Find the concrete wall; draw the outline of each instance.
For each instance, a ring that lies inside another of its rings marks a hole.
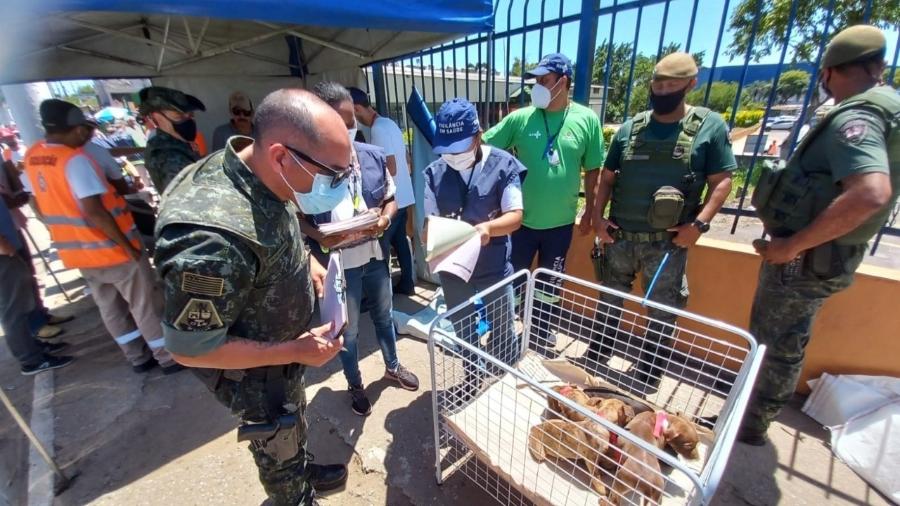
[[[857,273],[855,282],[850,288],[828,300],[815,323],[798,392],[809,392],[805,382],[826,372],[834,374],[863,374],[900,376],[900,272],[876,267],[863,266]],[[760,259],[753,251],[752,246],[704,238],[691,250],[688,265],[688,276],[691,294],[687,310],[746,329],[749,324],[749,314],[756,285]],[[567,259],[567,272],[573,276],[593,281],[594,275],[589,253],[592,246],[592,237],[580,236],[576,230]],[[635,292],[642,293],[640,288],[636,285]]]

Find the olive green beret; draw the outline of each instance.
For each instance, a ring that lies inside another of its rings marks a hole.
[[[185,113],[198,110],[205,111],[205,105],[197,98],[175,89],[158,86],[151,86],[140,90],[139,94],[140,104],[140,113],[144,115],[154,111],[173,110]]]
[[[676,79],[691,78],[697,76],[698,72],[698,68],[694,59],[691,55],[683,52],[674,52],[661,59],[656,65],[654,69],[653,79]]]
[[[886,41],[883,32],[876,27],[869,25],[855,25],[841,31],[832,39],[826,48],[822,60],[822,68],[828,68],[868,58],[885,51],[886,47]]]

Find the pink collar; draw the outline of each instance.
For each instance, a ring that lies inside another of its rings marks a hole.
[[[570,385],[566,385],[560,389],[559,393],[564,396],[567,397],[573,392],[574,388]]]
[[[668,420],[666,411],[658,411],[656,414],[655,425],[653,433],[654,437],[658,438],[662,437],[663,432],[667,429],[668,425]]]

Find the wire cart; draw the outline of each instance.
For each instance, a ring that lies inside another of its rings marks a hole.
[[[765,351],[748,332],[730,325],[549,270],[539,269],[532,274],[521,270],[434,319],[429,335],[436,479],[440,484],[459,471],[502,505],[707,504],[714,494],[723,473]],[[560,387],[571,384],[623,399],[641,409],[680,415],[694,424],[700,437],[696,458],[689,459],[652,444],[557,392]],[[587,421],[567,437],[547,430],[543,422],[564,418],[562,411]],[[650,453],[636,473],[645,492],[627,487],[620,470],[625,459],[634,458],[639,463],[642,452]],[[532,447],[537,438],[573,453],[569,458],[539,458]],[[657,383],[644,372],[650,370],[661,380]],[[646,315],[651,309],[657,320]]]

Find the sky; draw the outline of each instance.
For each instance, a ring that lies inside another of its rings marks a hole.
[[[727,29],[730,16],[740,0],[698,0],[698,9],[691,44],[691,52],[706,51],[704,65],[711,66],[725,1],[729,2],[728,13],[725,20],[726,29],[722,40],[717,66],[744,64],[744,56],[740,55],[732,59],[724,53],[732,39]],[[581,12],[581,0],[499,0],[495,22],[495,31],[500,33],[523,26],[523,19],[529,25],[540,21],[542,3],[545,21],[559,18],[561,2],[563,17]],[[563,26],[561,38],[556,26],[544,29],[543,47],[537,30],[525,35],[525,60],[534,63],[543,54],[556,51],[559,37],[560,50],[574,60],[577,52],[579,26],[577,20]],[[658,50],[665,9],[665,2],[642,9],[637,45],[640,52],[655,54]],[[671,0],[663,44],[678,42],[685,48],[694,0]],[[615,42],[634,42],[638,9],[632,8],[616,15],[614,37]],[[511,44],[510,61],[522,56],[522,35],[497,40],[496,69],[506,68],[506,45]],[[609,38],[613,17],[607,14],[600,17],[595,46]],[[888,65],[891,64],[898,41],[898,30],[886,32]],[[440,60],[440,52],[434,55],[435,68],[452,66],[452,52],[446,51],[444,65]],[[778,63],[781,49],[776,49],[770,57],[762,58],[759,63]],[[456,52],[457,68],[465,67],[465,50],[459,48]],[[477,46],[468,48],[469,63],[479,62]],[[612,0],[601,0],[601,9],[612,5]],[[482,46],[482,60],[486,61],[486,50]],[[634,0],[618,0],[620,5]],[[786,62],[791,61],[791,54],[787,53]],[[511,1],[512,5],[511,15],[507,16]],[[426,57],[425,65],[430,64],[430,58]]]

